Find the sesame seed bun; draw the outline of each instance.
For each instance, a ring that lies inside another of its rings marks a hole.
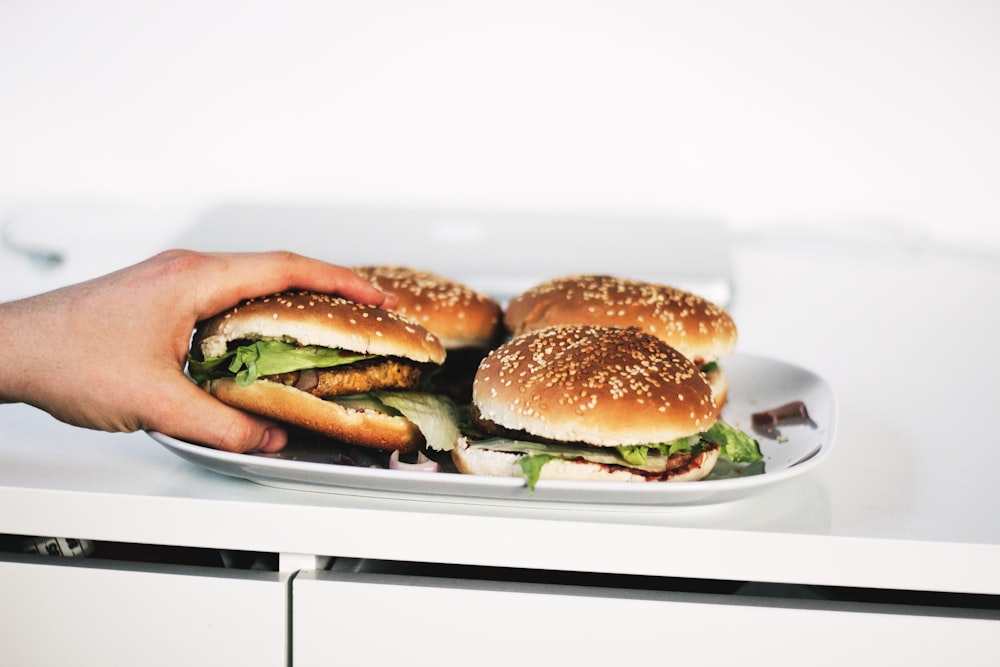
[[[472,402],[478,418],[507,430],[524,432],[538,438],[606,447],[666,442],[702,432],[716,422],[716,410],[709,385],[694,364],[658,338],[635,329],[583,326],[550,327],[512,338],[485,356],[474,379]]]
[[[448,350],[468,347],[483,348],[493,345],[501,328],[502,312],[499,303],[492,298],[452,279],[431,272],[402,266],[375,265],[352,267],[354,271],[377,287],[398,296],[399,303],[395,311],[417,322],[436,335]]]
[[[479,447],[463,436],[452,451],[452,459],[460,473],[512,477],[525,475],[519,463],[526,453],[505,447],[503,438],[541,443],[541,452],[550,452],[551,443],[564,443],[596,451],[623,446],[666,443],[699,434],[716,423],[716,411],[710,387],[696,365],[661,340],[637,329],[574,325],[549,327],[514,337],[490,353],[480,365],[473,387],[472,416],[477,425],[489,434],[501,437],[500,444]],[[538,479],[650,482],[697,481],[708,475],[717,463],[721,449],[715,444],[670,455],[659,469],[635,467],[621,458],[594,460],[574,448],[572,456],[547,459],[538,473]]]
[[[299,346],[318,346],[376,356],[364,371],[360,371],[363,381],[390,381],[380,378],[380,370],[390,365],[387,361],[375,362],[384,357],[410,360],[421,367],[441,365],[447,354],[438,338],[418,324],[397,313],[328,295],[299,290],[251,299],[199,324],[192,340],[192,357],[199,360],[225,356],[230,346],[253,341],[276,340]],[[335,402],[338,395],[365,390],[347,388],[322,397],[313,393],[328,386],[324,381],[308,389],[278,381],[278,376],[257,378],[248,384],[240,384],[230,377],[219,377],[201,381],[201,387],[225,403],[247,411],[301,427],[350,443],[385,450],[412,451],[424,443],[424,438],[416,424],[397,414],[389,414],[373,409],[358,409]],[[346,373],[350,371],[320,369],[317,373]]]
[[[244,340],[281,340],[302,345],[314,345],[368,354],[403,357],[418,362],[440,364],[445,360],[446,352],[438,338],[421,326],[397,313],[369,305],[359,304],[340,297],[304,291],[297,291],[251,299],[200,324],[193,339],[192,347],[206,358],[224,354],[230,342]]]
[[[737,340],[737,331],[734,321],[722,308],[697,295],[669,286],[602,275],[572,275],[553,279],[540,284],[513,298],[504,311],[504,325],[515,336],[552,325],[583,324],[616,327],[636,327],[659,338],[688,358],[701,363],[711,362],[732,354]]]

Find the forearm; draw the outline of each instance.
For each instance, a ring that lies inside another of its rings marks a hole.
[[[0,402],[7,403],[25,402],[46,409],[48,404],[57,399],[73,381],[73,352],[77,347],[73,330],[71,309],[66,307],[66,300],[72,301],[72,296],[61,289],[13,301],[0,303]]]
[[[27,349],[34,337],[30,334],[35,328],[32,323],[40,314],[30,299],[0,303],[0,403],[13,403],[25,401],[34,382],[31,374],[30,363],[39,363],[31,349]]]

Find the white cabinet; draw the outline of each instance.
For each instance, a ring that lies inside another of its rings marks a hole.
[[[989,420],[973,418],[994,413],[1000,355],[981,355],[975,373],[956,371],[931,384],[920,379],[930,351],[962,332],[963,349],[994,349],[1000,302],[982,296],[1000,293],[1000,270],[979,258],[878,244],[865,248],[847,237],[836,243],[763,236],[736,247],[734,316],[740,325],[740,351],[781,359],[812,369],[830,382],[837,396],[837,448],[815,472],[737,501],[702,507],[619,507],[580,503],[524,503],[346,488],[317,493],[258,484],[219,474],[176,456],[143,433],[110,434],[73,428],[27,405],[0,406],[0,534],[82,537],[107,543],[278,555],[275,572],[98,559],[42,559],[0,554],[0,664],[205,665],[364,664],[453,665],[548,663],[907,664],[997,664],[995,638],[1000,636],[1000,489],[993,467]],[[892,348],[872,370],[869,329],[836,326],[847,312],[876,328]],[[819,587],[852,594],[803,597],[772,592],[774,587]],[[346,560],[397,564],[396,568],[345,569]],[[942,436],[963,446],[963,456],[941,456]],[[706,585],[720,580],[741,586],[736,592]],[[940,318],[926,317],[929,303],[942,307]],[[669,578],[695,583],[690,588],[670,585]]]
[[[21,666],[68,665],[99,665],[106,667],[201,665],[229,665],[270,667],[287,664],[287,577],[274,572],[238,571],[210,568],[92,561],[88,559],[40,558],[0,555],[0,664]]]
[[[772,599],[729,594],[650,591],[633,589],[426,577],[392,573],[330,571],[299,573],[292,582],[293,627],[292,640],[294,666],[401,664],[416,666],[466,665],[717,664],[842,665],[860,659],[862,664],[995,664],[994,646],[1000,626],[995,614],[810,600]]]

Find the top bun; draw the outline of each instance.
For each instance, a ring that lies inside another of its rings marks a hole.
[[[691,360],[706,363],[730,355],[736,347],[737,331],[734,321],[722,308],[697,295],[666,285],[623,279],[606,275],[575,275],[556,278],[540,284],[512,299],[505,309],[504,320],[507,328],[515,336],[552,325],[581,324],[615,327],[636,327],[659,338]]]
[[[493,345],[500,327],[502,313],[500,305],[494,299],[452,279],[426,271],[401,266],[375,265],[352,267],[354,271],[380,289],[395,294],[398,298],[399,304],[395,311],[419,323],[437,336],[448,350],[468,347],[483,348]]]
[[[568,442],[581,442],[597,446],[631,445],[667,442],[706,431],[716,420],[716,410],[710,387],[698,368],[688,359],[656,337],[635,329],[583,326],[565,326],[542,329],[515,337],[493,350],[482,360],[474,380],[472,402],[480,421],[485,420],[504,429],[523,431],[540,438]]]
[[[340,297],[306,291],[295,291],[251,299],[201,323],[194,335],[191,347],[207,358],[225,355],[230,342],[244,340],[280,340],[304,346],[313,345],[347,350],[367,354],[402,357],[418,362],[443,363],[447,353],[438,338],[421,326],[399,314],[370,305],[359,304]]]

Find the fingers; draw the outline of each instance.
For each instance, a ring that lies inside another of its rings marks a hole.
[[[177,322],[176,330],[169,336],[173,354],[182,364],[192,323],[215,315],[248,298],[294,289],[300,289],[339,295],[354,301],[390,308],[398,304],[396,296],[382,292],[349,268],[284,251],[253,253],[201,253],[184,250],[171,250],[150,259],[138,268],[141,275],[122,275],[153,292],[150,296],[168,312],[189,314]],[[233,452],[278,451],[287,444],[287,432],[272,421],[240,411],[217,400],[173,368],[168,371],[177,375],[154,407],[148,404],[132,413],[140,416],[143,427],[185,440]],[[163,284],[174,284],[173,295],[154,291]],[[165,331],[161,322],[156,330]],[[148,340],[157,339],[153,333]]]
[[[206,302],[202,304],[202,316],[210,316],[250,296],[258,296],[293,289],[302,289],[340,295],[353,301],[391,308],[396,305],[396,298],[383,292],[348,268],[331,264],[315,259],[284,251],[261,253],[242,253],[206,256],[220,263],[217,280],[203,286]]]
[[[189,381],[183,380],[186,386],[178,393],[166,398],[155,416],[149,419],[146,428],[190,442],[201,444],[218,449],[235,452],[276,452],[284,448],[288,439],[286,430],[272,421],[252,415],[226,405]]]

